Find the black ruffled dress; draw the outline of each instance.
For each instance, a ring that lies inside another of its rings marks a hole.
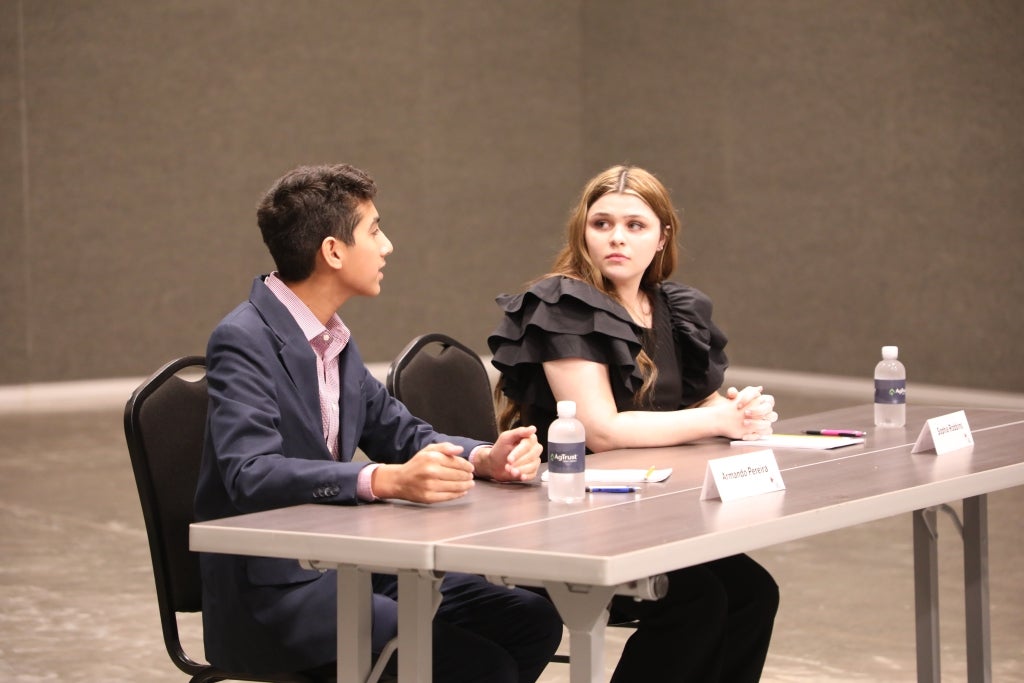
[[[650,329],[637,325],[622,305],[588,284],[570,277],[556,276],[539,281],[522,294],[498,296],[497,301],[506,315],[488,341],[495,367],[503,374],[505,396],[522,405],[522,423],[537,425],[539,438],[546,444],[547,427],[556,416],[555,401],[543,371],[542,362],[567,358],[580,358],[608,365],[611,388],[618,410],[677,410],[694,404],[720,388],[728,363],[724,350],[727,339],[711,320],[712,306],[710,299],[697,289],[672,282],[662,283],[653,299],[653,321]],[[636,358],[642,348],[658,368],[657,384],[645,402],[634,398],[643,381]]]

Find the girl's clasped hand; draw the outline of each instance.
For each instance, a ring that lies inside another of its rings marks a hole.
[[[774,411],[775,401],[772,395],[762,393],[763,387],[752,387],[748,386],[741,391],[733,387],[729,387],[726,392],[726,399],[732,403],[739,414],[738,419],[734,420],[733,428],[728,430],[726,436],[733,438],[745,440],[754,440],[770,436],[773,430],[772,424],[778,420],[778,414]]]

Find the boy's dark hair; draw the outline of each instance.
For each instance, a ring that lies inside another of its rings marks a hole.
[[[280,178],[267,192],[257,207],[257,220],[263,239],[273,259],[280,277],[286,281],[301,281],[309,277],[313,271],[316,254],[325,238],[333,236],[350,245],[354,242],[353,231],[361,219],[359,205],[374,198],[376,194],[376,186],[372,178],[365,172],[347,164],[298,167]]]

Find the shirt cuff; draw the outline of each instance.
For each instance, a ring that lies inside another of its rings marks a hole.
[[[357,483],[357,496],[361,501],[372,502],[379,499],[373,493],[371,484],[373,471],[380,466],[380,463],[373,463],[361,469],[358,474]]]
[[[467,460],[473,465],[475,470],[477,466],[477,461],[479,453],[482,448],[490,448],[493,446],[490,444],[483,444],[474,448],[471,452]]]

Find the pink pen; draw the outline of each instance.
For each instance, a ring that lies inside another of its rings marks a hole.
[[[866,432],[858,430],[825,429],[824,429],[819,430],[805,430],[804,433],[810,435],[836,436],[849,437],[862,437],[866,436]]]

